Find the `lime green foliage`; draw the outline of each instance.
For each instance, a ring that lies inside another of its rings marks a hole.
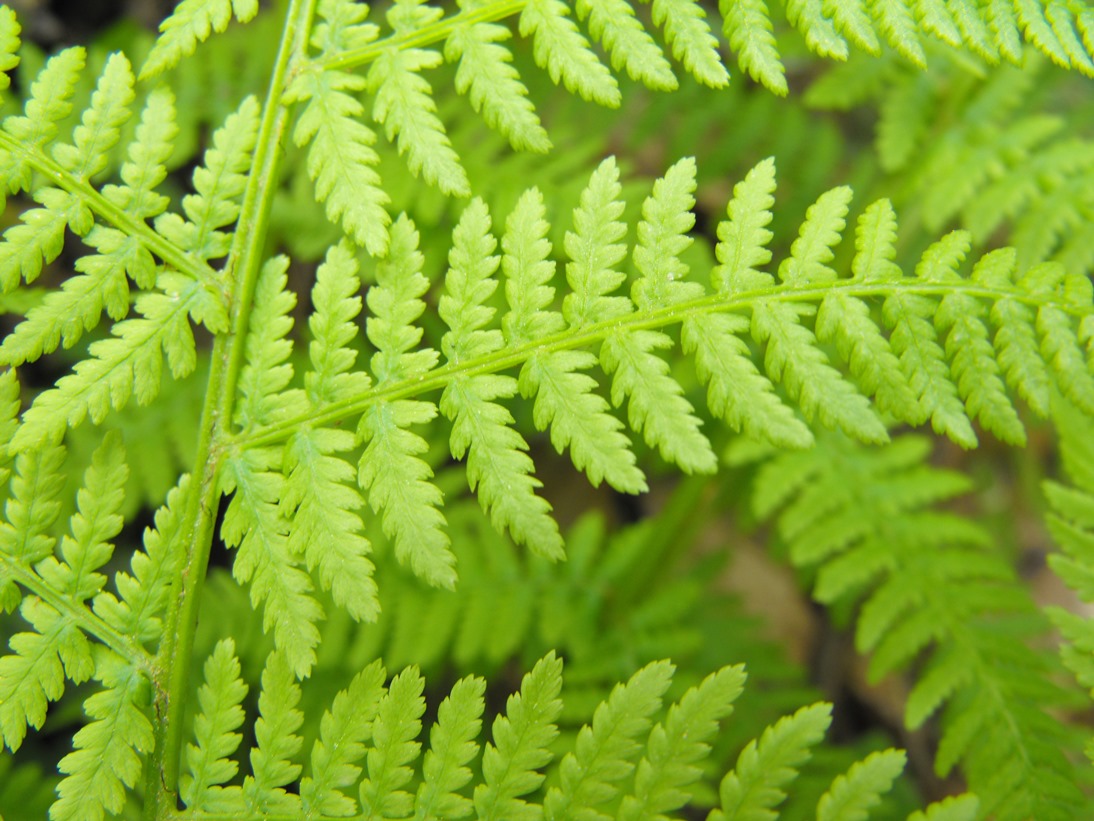
[[[767,0],[574,0],[396,0],[381,7],[354,0],[182,0],[159,28],[45,54],[22,42],[15,13],[0,5],[0,184],[9,200],[0,251],[0,633],[0,807],[67,819],[267,818],[728,819],[909,817],[909,821],[1084,818],[1092,814],[1068,710],[1089,705],[1042,642],[1052,624],[1064,638],[1063,664],[1094,692],[1091,626],[1075,611],[1037,608],[990,528],[951,504],[976,486],[966,473],[930,464],[931,440],[899,429],[926,425],[961,448],[1043,445],[1048,424],[1059,432],[1069,484],[1045,483],[1056,572],[1086,600],[1092,599],[1094,352],[1094,152],[1080,120],[1094,108],[1068,75],[1094,75],[1094,14],[1080,0],[788,0],[777,16]],[[841,713],[810,688],[804,665],[787,661],[721,584],[743,523],[759,520],[835,623],[851,625],[870,678],[903,677],[905,725],[923,732],[911,757],[881,734],[839,745],[824,738]],[[814,84],[808,102],[839,109],[878,105],[876,157],[859,139],[853,118],[814,119],[787,97],[815,72],[813,56],[845,63]],[[971,789],[924,808],[909,758]],[[630,527],[587,510],[651,491]],[[1060,99],[1075,106],[1075,119],[1045,113]]]

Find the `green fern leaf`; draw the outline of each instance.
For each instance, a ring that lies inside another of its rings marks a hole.
[[[562,707],[559,697],[562,680],[562,661],[551,652],[537,663],[531,672],[523,676],[520,692],[509,697],[506,704],[506,713],[495,718],[492,727],[493,743],[485,746],[482,761],[483,782],[475,788],[473,799],[477,816],[482,821],[527,821],[540,817],[539,809],[519,798],[539,788],[545,778],[537,770],[547,765],[554,757],[549,747],[559,733],[555,724]]]
[[[824,297],[817,314],[816,333],[821,342],[834,342],[841,356],[849,365],[864,392],[875,397],[880,410],[912,424],[921,424],[925,419],[918,398],[903,377],[898,359],[872,317],[870,307],[861,299],[832,292]],[[892,260],[895,255],[896,220],[889,201],[881,200],[868,207],[859,220],[856,236],[857,253],[852,264],[853,278],[864,281],[880,281],[899,279],[902,273]]]
[[[120,136],[120,129],[130,118],[129,108],[134,98],[134,79],[129,62],[123,54],[115,53],[109,58],[99,79],[89,107],[83,113],[81,124],[73,131],[73,145],[62,144],[55,146],[52,153],[60,165],[85,182],[106,168],[109,152],[116,144]]]
[[[711,814],[709,821],[773,821],[777,816],[775,809],[786,797],[785,787],[798,776],[799,769],[811,756],[811,749],[821,742],[831,722],[832,705],[820,703],[799,709],[793,716],[783,717],[774,725],[765,729],[759,741],[751,741],[740,754],[736,768],[723,779],[720,788],[721,808]]]
[[[748,319],[732,314],[708,314],[696,317],[686,317],[682,325],[681,335],[684,352],[695,352],[698,375],[708,388],[708,405],[733,427],[759,439],[767,439],[781,446],[793,448],[805,447],[813,443],[810,431],[777,396],[770,381],[757,370],[747,345],[738,335],[748,330]],[[770,285],[771,277],[756,270],[770,261],[771,253],[766,247],[773,235],[766,227],[771,222],[775,176],[774,162],[770,158],[757,164],[734,189],[734,195],[727,207],[729,219],[719,224],[716,253],[719,264],[712,273],[712,282],[718,292],[727,296],[735,291]]]
[[[19,55],[20,41],[19,36],[21,29],[14,11],[9,6],[0,7],[0,92],[10,87],[10,79],[7,74],[19,64]]]
[[[1023,426],[1006,394],[987,329],[982,319],[984,308],[978,300],[964,293],[949,293],[942,299],[935,317],[935,326],[946,335],[946,350],[960,394],[964,396],[968,413],[977,416],[982,424],[1004,441],[1023,446],[1026,440]],[[985,256],[977,263],[974,279],[991,278],[991,274],[977,273],[997,265],[1009,272],[1014,266],[1015,255],[1012,249],[1001,249]],[[942,281],[957,276],[945,268],[939,267],[926,271],[928,281]]]
[[[379,609],[368,540],[362,534],[363,524],[357,512],[365,503],[352,481],[356,472],[350,462],[340,454],[353,450],[357,440],[351,432],[334,428],[310,428],[295,432],[286,446],[284,468],[288,476],[280,505],[285,518],[292,522],[287,546],[294,555],[303,555],[310,571],[317,572],[321,588],[331,591],[334,601],[357,620],[375,621]],[[361,308],[360,297],[353,296],[359,288],[357,265],[347,244],[333,246],[318,271],[313,294],[314,314],[308,319],[313,338],[309,351],[312,368],[305,376],[305,389],[311,413],[318,413],[329,404],[368,388],[368,376],[351,372],[357,353],[347,346],[357,334],[354,320]]]
[[[942,348],[938,343],[933,319],[936,312],[936,304],[933,300],[914,294],[898,294],[887,297],[883,306],[883,316],[891,331],[890,341],[894,351],[900,358],[902,369],[910,385],[917,393],[923,412],[930,419],[935,432],[946,435],[964,448],[976,447],[977,438],[966,415]],[[933,270],[943,269],[952,270],[968,251],[968,236],[960,232],[953,232],[926,250],[916,270],[917,277],[927,279]]]
[[[154,741],[153,727],[145,712],[149,697],[150,683],[143,673],[105,648],[96,647],[95,677],[103,682],[104,689],[91,695],[84,703],[84,711],[92,721],[78,730],[73,738],[74,751],[60,760],[58,770],[66,775],[58,787],[58,799],[50,808],[50,821],[101,821],[108,812],[112,815],[122,812],[126,802],[125,787],[135,787],[142,770],[142,755],[151,751]]]
[[[27,157],[41,151],[56,138],[60,123],[68,117],[72,109],[72,99],[81,73],[85,66],[86,54],[83,48],[75,47],[64,50],[50,58],[32,83],[22,116],[12,115],[4,120],[2,129],[21,149],[18,153],[8,148],[0,152],[0,176],[10,193],[30,189],[32,169]],[[6,272],[2,290],[10,291],[15,285],[8,282]]]
[[[533,37],[534,57],[537,64],[548,71],[554,84],[563,83],[568,90],[581,95],[584,99],[610,107],[619,107],[621,96],[616,80],[591,49],[588,42],[571,19],[568,7],[560,0],[528,0],[520,16],[519,30],[522,37]]]
[[[669,373],[669,365],[652,351],[672,347],[672,341],[666,334],[656,331],[610,333],[601,349],[600,359],[606,373],[613,374],[612,401],[618,407],[629,396],[628,415],[631,428],[643,433],[648,444],[659,449],[665,459],[676,463],[687,472],[714,472],[717,460],[690,403],[683,397],[680,385]],[[694,205],[695,165],[692,159],[677,162],[655,185],[653,193],[643,205],[643,218],[638,227],[639,241],[633,257],[641,276],[632,286],[633,301],[640,311],[649,311],[700,297],[703,292],[702,285],[682,281],[689,268],[678,259],[692,242],[686,235],[695,224],[691,210]]]
[[[424,681],[415,668],[408,668],[394,678],[386,694],[380,701],[372,730],[373,746],[369,751],[367,764],[368,776],[360,785],[360,801],[365,818],[406,818],[414,808],[414,797],[403,789],[412,778],[413,772],[408,765],[417,759],[421,745],[415,741],[421,730],[421,717],[426,706],[422,695]]]
[[[378,257],[385,254],[387,241],[386,228],[392,220],[385,209],[390,199],[380,185],[380,178],[375,169],[380,159],[372,147],[376,139],[376,134],[359,120],[365,109],[355,94],[367,86],[365,78],[335,69],[303,72],[288,90],[287,100],[306,102],[292,134],[296,146],[309,145],[306,165],[308,176],[314,182],[316,199],[324,204],[328,219],[340,224],[350,239]],[[323,2],[318,10],[325,23],[317,27],[316,41],[323,49],[323,57],[333,57],[350,48],[364,46],[378,36],[378,27],[362,23],[369,11],[369,5],[349,2]]]
[[[160,34],[145,62],[140,74],[140,80],[147,80],[172,68],[184,57],[194,53],[198,43],[207,40],[214,31],[220,33],[226,29],[233,14],[240,23],[250,21],[259,11],[259,0],[182,0],[170,16],[160,24]]]
[[[653,39],[644,29],[627,0],[578,0],[576,7],[578,17],[584,21],[587,17],[590,33],[610,52],[613,68],[617,70],[625,69],[631,78],[644,84],[650,89],[668,91],[676,89],[678,84],[670,65]]]
[[[67,426],[76,426],[89,416],[94,423],[100,423],[111,408],[120,409],[135,395],[139,404],[148,404],[160,392],[164,355],[173,376],[177,380],[191,373],[196,365],[196,354],[191,319],[216,332],[227,331],[227,317],[223,294],[210,285],[196,282],[180,275],[165,273],[159,277],[163,291],[140,295],[134,308],[141,318],[126,320],[114,326],[111,338],[94,342],[89,349],[90,357],[79,362],[72,373],[61,378],[54,387],[40,394],[25,414],[12,446],[18,449],[37,447],[59,436]]]
[[[243,723],[245,714],[241,704],[249,689],[241,678],[241,669],[231,638],[219,641],[204,664],[204,682],[198,691],[198,702],[201,710],[194,719],[194,742],[186,746],[187,771],[181,778],[180,795],[187,807],[193,810],[216,811],[225,797],[222,785],[232,780],[238,771],[238,763],[231,758],[242,740],[242,734],[235,732]]]
[[[65,482],[61,470],[65,457],[65,451],[59,447],[47,447],[20,453],[16,457],[9,498],[5,506],[5,519],[0,521],[0,570],[0,603],[7,614],[11,612],[20,604],[21,596],[15,585],[15,568],[29,569],[53,552],[55,539],[51,531],[60,511],[59,495]],[[18,388],[13,375],[7,379]]]
[[[434,472],[419,456],[429,448],[424,439],[410,430],[411,425],[429,423],[438,413],[432,402],[401,400],[391,402],[380,400],[361,417],[358,435],[368,444],[360,460],[359,475],[361,487],[370,491],[370,501],[375,512],[383,511],[384,532],[394,540],[397,558],[430,584],[452,588],[456,582],[455,563],[440,510],[444,500],[438,488],[429,481]],[[413,324],[426,309],[421,297],[430,286],[421,272],[423,257],[418,251],[418,234],[412,222],[402,214],[390,228],[388,258],[376,266],[376,282],[367,295],[371,312],[367,335],[377,350],[371,366],[380,386],[421,377],[437,364],[438,355],[433,349],[415,350],[424,332]]]
[[[706,20],[706,13],[701,5],[693,0],[652,0],[651,12],[654,23],[663,27],[665,37],[672,49],[673,54],[698,81],[712,88],[722,88],[728,83],[729,77],[718,52],[718,43]]]
[[[549,558],[561,559],[563,542],[547,502],[534,492],[541,485],[532,474],[533,463],[526,453],[529,445],[513,427],[513,416],[495,400],[515,395],[518,382],[505,375],[456,376],[445,388],[439,408],[453,423],[450,446],[455,458],[467,457],[468,480],[497,528],[509,530],[514,540]],[[451,330],[443,337],[442,348],[446,359],[453,364],[501,350],[504,342],[501,332],[482,329],[493,317],[493,309],[483,304],[497,288],[492,276],[497,266],[488,210],[482,200],[474,200],[465,211],[455,231],[445,294],[441,297],[438,313]],[[538,293],[553,272],[553,265],[544,260],[549,252],[541,197],[536,191],[525,195],[509,219],[505,240],[506,273],[511,280],[528,275],[530,281],[517,287],[520,293]],[[507,294],[512,301],[511,285],[506,285]],[[551,300],[552,290],[543,302]]]
[[[300,689],[295,679],[293,666],[281,653],[275,652],[268,657],[262,676],[258,707],[260,715],[254,725],[255,747],[251,749],[250,758],[253,774],[244,779],[242,791],[246,809],[249,813],[261,815],[279,813],[298,815],[301,808],[300,797],[283,789],[298,778],[302,767],[291,760],[301,749],[302,739],[297,733],[303,721],[303,712],[296,708],[300,698]]]
[[[569,446],[575,467],[586,472],[594,486],[605,480],[620,492],[642,493],[647,487],[621,423],[609,412],[607,402],[595,392],[596,382],[584,372],[597,362],[593,355],[584,351],[560,351],[534,354],[524,365],[519,376],[520,391],[527,397],[535,396],[534,421],[539,430],[550,430],[551,442],[560,453]],[[566,233],[567,252],[572,261],[567,267],[567,278],[573,290],[563,301],[563,314],[573,328],[624,314],[630,305],[626,297],[606,296],[620,285],[624,275],[611,269],[625,256],[625,245],[614,243],[625,234],[625,225],[617,220],[624,206],[616,200],[620,191],[617,166],[611,158],[600,165],[582,195],[580,207],[573,213],[576,231]],[[537,309],[545,308],[550,289],[536,289]]]
[[[20,388],[14,369],[9,368],[0,374],[0,444],[0,470],[0,487],[7,488],[15,455],[8,446],[13,437],[18,424],[18,415],[21,407]],[[4,596],[0,591],[0,608],[2,609]],[[1,533],[6,523],[0,522]],[[0,581],[1,592],[4,585]]]
[[[870,808],[879,802],[881,796],[890,790],[895,780],[903,770],[906,762],[906,754],[902,751],[891,749],[872,754],[862,761],[853,765],[847,773],[838,777],[827,792],[821,797],[817,810],[818,821],[866,821]]]
[[[776,47],[773,27],[765,0],[719,0],[719,6],[724,19],[724,33],[730,45],[737,54],[740,66],[753,79],[780,96],[787,96],[788,90],[784,67]]]
[[[49,292],[44,301],[30,310],[25,320],[0,343],[0,361],[15,366],[38,359],[42,354],[55,350],[62,341],[65,348],[71,348],[85,332],[97,326],[104,308],[112,319],[119,320],[128,315],[130,295],[126,275],[144,290],[154,286],[156,275],[156,264],[150,252],[138,237],[128,236],[118,229],[96,224],[83,240],[99,253],[79,258],[73,267],[84,275],[67,278],[60,291]],[[165,163],[170,155],[177,131],[173,101],[169,93],[158,91],[150,94],[121,174],[124,185],[108,185],[103,188],[103,196],[135,218],[141,220],[160,215],[169,201],[153,189],[166,177]]]
[[[1040,339],[1040,351],[1055,377],[1055,384],[1066,397],[1088,414],[1094,414],[1094,375],[1085,364],[1086,359],[1076,339],[1073,322],[1066,312],[1053,303],[1056,297],[1063,297],[1064,303],[1069,302],[1067,291],[1069,279],[1057,265],[1047,264],[1033,267],[1022,277],[1022,283],[1047,300],[1037,310],[1036,329]],[[1080,286],[1085,290],[1089,286]]]
[[[633,675],[625,685],[616,685],[608,699],[596,708],[591,726],[585,725],[578,734],[574,751],[566,755],[560,766],[560,786],[550,788],[544,803],[545,818],[590,821],[610,818],[600,808],[609,807],[619,792],[617,784],[634,772],[636,756],[642,747],[636,737],[648,731],[653,715],[661,706],[663,696],[671,683],[674,667],[666,661],[659,661],[646,666]]]
[[[823,13],[822,0],[787,0],[786,7],[787,20],[802,33],[810,50],[822,57],[827,57],[839,60],[846,60],[848,55],[847,44],[837,32],[833,24]]]
[[[680,700],[670,708],[667,718],[651,730],[647,754],[637,766],[633,794],[624,797],[617,816],[622,821],[645,819],[652,821],[667,821],[668,815],[683,806],[690,797],[691,787],[701,776],[700,762],[710,753],[709,740],[717,733],[719,720],[732,713],[732,704],[742,690],[746,678],[743,666],[724,668],[708,676],[698,685],[688,690]]]
[[[260,107],[255,97],[246,97],[238,108],[213,135],[211,148],[205,152],[204,165],[194,171],[193,182],[196,193],[182,197],[182,208],[186,219],[173,212],[163,214],[155,219],[156,231],[203,262],[227,256],[232,235],[217,229],[233,224],[237,218],[258,133]]]
[[[888,43],[900,54],[918,68],[926,68],[926,57],[917,34],[918,26],[911,10],[902,0],[875,0],[872,7],[880,29]]]
[[[467,764],[478,754],[479,746],[476,741],[482,726],[481,718],[484,706],[485,679],[469,676],[457,681],[438,709],[438,718],[430,733],[430,747],[423,762],[423,779],[416,796],[414,818],[418,821],[431,821],[435,819],[456,819],[466,817],[472,813],[472,802],[458,793],[471,779],[472,773]]]
[[[825,14],[830,16],[836,29],[860,48],[875,56],[881,53],[880,45],[865,3],[860,0],[843,3],[832,0],[825,0],[822,7]]]
[[[445,57],[449,62],[459,60],[454,85],[460,94],[468,94],[474,110],[481,112],[487,124],[505,136],[514,148],[542,153],[549,151],[552,144],[527,96],[528,92],[512,64],[512,53],[499,43],[510,36],[509,28],[493,23],[466,23],[454,27],[445,44]],[[460,8],[465,11],[477,7],[483,0],[460,0]]]
[[[384,125],[389,141],[398,137],[399,154],[406,154],[410,170],[451,196],[469,196],[470,183],[436,113],[431,86],[419,73],[424,70],[435,68],[443,62],[442,56],[434,50],[394,47],[385,51],[372,65],[367,80],[367,89],[374,95],[373,118]],[[397,35],[408,35],[420,28],[434,22],[444,13],[440,10],[424,5],[424,0],[397,0],[386,15]]]
[[[385,671],[379,661],[375,661],[354,677],[349,686],[336,695],[331,709],[325,713],[320,724],[319,738],[315,742],[311,755],[312,775],[301,779],[300,793],[306,818],[318,814],[325,816],[342,816],[354,814],[357,810],[357,803],[341,791],[357,784],[362,769],[358,764],[366,754],[365,742],[371,733],[374,718],[384,692]]]

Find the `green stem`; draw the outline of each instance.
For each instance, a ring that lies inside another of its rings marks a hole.
[[[251,168],[231,249],[225,268],[232,292],[230,333],[216,337],[212,351],[210,370],[193,473],[199,479],[191,485],[177,542],[170,547],[179,558],[179,592],[167,614],[163,641],[157,655],[155,686],[155,746],[147,764],[145,819],[163,818],[175,808],[183,733],[183,716],[191,679],[193,644],[201,590],[208,566],[219,496],[219,470],[223,455],[222,442],[229,438],[236,385],[242,362],[252,299],[262,260],[269,217],[281,159],[280,143],[288,126],[289,110],[281,104],[293,59],[303,56],[317,0],[291,0],[266,100]]]

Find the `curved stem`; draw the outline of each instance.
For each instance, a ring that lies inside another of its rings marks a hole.
[[[230,306],[231,330],[215,339],[193,473],[196,479],[191,485],[176,543],[170,546],[178,563],[177,595],[167,613],[164,636],[156,658],[155,695],[155,746],[147,764],[144,818],[159,819],[175,810],[182,741],[184,708],[191,681],[193,644],[200,595],[208,564],[219,497],[218,475],[223,453],[222,443],[229,437],[236,384],[242,361],[252,298],[264,250],[266,232],[281,159],[280,142],[288,126],[289,110],[282,103],[292,61],[303,56],[317,0],[291,0],[266,100],[248,182],[225,271],[232,294]]]

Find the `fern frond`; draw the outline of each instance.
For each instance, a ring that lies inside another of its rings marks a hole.
[[[889,791],[898,775],[903,771],[907,758],[903,751],[890,749],[872,754],[865,759],[853,765],[847,773],[837,778],[827,792],[821,797],[817,810],[817,821],[865,821],[871,808],[877,804],[881,795]]]
[[[496,399],[512,397],[517,391],[517,380],[503,374],[456,377],[446,387],[440,401],[440,409],[453,423],[450,446],[455,458],[467,457],[468,481],[497,527],[507,529],[518,543],[526,543],[533,551],[554,558],[562,557],[562,539],[547,502],[534,492],[541,483],[532,476],[533,463],[526,453],[529,445],[513,427],[513,417]],[[490,233],[490,215],[481,200],[475,200],[465,211],[454,234],[445,294],[440,299],[438,313],[450,329],[441,342],[446,360],[456,363],[497,352],[505,341],[499,331],[483,329],[495,311],[483,304],[497,288],[492,276],[498,264],[493,254],[496,243]],[[506,273],[510,279],[527,270],[534,279],[520,290],[537,293],[552,274],[554,266],[544,260],[549,252],[541,196],[527,194],[508,221],[505,242]]]
[[[571,18],[569,8],[560,0],[528,0],[520,16],[519,29],[522,37],[533,37],[533,52],[536,64],[548,71],[553,82],[564,84],[568,90],[581,95],[584,99],[610,107],[619,107],[621,96],[616,79],[598,58]]]
[[[470,195],[470,184],[440,120],[436,116],[436,105],[431,97],[431,85],[420,75],[421,71],[437,67],[444,61],[441,54],[433,50],[401,47],[396,46],[386,50],[373,64],[367,77],[367,89],[374,97],[373,118],[383,124],[389,141],[398,137],[399,154],[407,154],[408,167],[416,175],[421,174],[427,181],[453,197]],[[425,0],[397,0],[387,13],[388,20],[397,35],[407,35],[435,21],[443,14],[442,10],[425,5]]]
[[[908,821],[972,821],[979,817],[979,801],[976,796],[967,794],[960,796],[954,796],[932,804],[927,808],[926,812],[916,812],[908,817]]]
[[[186,746],[187,771],[180,780],[180,796],[188,808],[215,812],[223,809],[224,789],[220,786],[235,778],[239,765],[230,757],[236,752],[243,736],[236,731],[244,722],[245,714],[241,704],[248,691],[247,685],[242,681],[240,663],[235,654],[235,644],[230,638],[219,641],[204,664],[204,682],[198,691],[199,712],[194,719],[194,742]]]
[[[61,344],[70,349],[88,331],[98,326],[103,309],[114,320],[124,319],[129,310],[129,291],[127,276],[143,289],[152,289],[156,278],[156,265],[151,253],[140,238],[97,223],[85,236],[85,242],[99,253],[79,258],[73,267],[82,274],[65,280],[60,291],[50,292],[0,344],[0,361],[17,366],[54,350]],[[167,91],[156,91],[149,95],[121,174],[124,184],[104,186],[103,195],[133,218],[141,221],[161,214],[168,204],[168,199],[154,190],[166,175],[165,164],[171,153],[176,131],[174,101]]]
[[[253,774],[245,778],[242,787],[242,796],[245,808],[250,813],[265,814],[276,813],[299,814],[301,807],[300,796],[286,791],[284,787],[295,781],[302,767],[292,761],[302,745],[302,739],[297,733],[303,720],[303,714],[297,707],[300,697],[300,689],[295,679],[297,672],[292,664],[279,653],[274,651],[269,657],[262,675],[262,686],[258,701],[259,717],[253,726],[256,745],[249,753]]]
[[[742,666],[724,668],[708,676],[698,685],[688,690],[680,700],[671,707],[665,721],[655,726],[650,735],[647,755],[638,763],[632,794],[624,797],[618,813],[619,820],[646,818],[662,821],[687,802],[693,785],[701,775],[699,764],[709,752],[709,742],[718,730],[718,721],[732,713],[732,704],[742,691],[746,676]]]
[[[595,712],[591,726],[587,725],[578,734],[574,750],[563,758],[560,767],[560,785],[549,790],[544,802],[545,817],[549,819],[600,819],[609,817],[596,808],[611,804],[620,791],[618,784],[632,773],[636,765],[635,758],[641,746],[636,737],[648,730],[653,715],[661,706],[663,696],[671,682],[674,667],[667,662],[663,661],[648,665],[633,675],[626,684],[615,686],[607,702],[602,702]]]
[[[19,57],[20,37],[21,29],[14,11],[8,6],[0,7],[0,92],[10,87],[10,78],[7,74],[19,64]]]
[[[402,789],[411,779],[413,772],[408,765],[417,759],[421,745],[414,740],[421,731],[421,717],[425,709],[425,702],[422,696],[424,681],[415,668],[409,668],[395,677],[379,704],[372,731],[373,745],[368,753],[367,768],[368,776],[360,785],[360,801],[366,816],[384,818],[405,818],[414,808],[414,796]]]
[[[455,585],[454,559],[439,508],[444,503],[439,489],[429,481],[433,471],[419,456],[429,448],[425,440],[410,430],[410,425],[427,423],[437,415],[437,407],[431,402],[401,400],[378,402],[360,418],[359,436],[367,445],[359,464],[360,487],[370,491],[370,501],[375,512],[383,511],[385,533],[394,538],[397,557],[428,583],[451,588]],[[434,349],[415,350],[424,332],[413,324],[426,308],[421,296],[429,289],[429,282],[421,273],[423,258],[418,251],[418,234],[412,222],[402,214],[390,228],[388,257],[376,266],[376,283],[368,292],[368,303],[371,310],[367,333],[377,352],[372,359],[372,368],[379,386],[421,377],[435,365],[439,357]]]
[[[578,17],[584,21],[587,17],[590,33],[611,53],[612,67],[617,70],[626,70],[631,79],[641,82],[651,89],[665,91],[677,89],[678,84],[670,65],[657,45],[641,24],[627,0],[578,0],[576,7]]]
[[[831,722],[831,705],[821,703],[802,708],[792,716],[785,717],[766,729],[759,740],[750,742],[740,754],[735,770],[725,776],[720,785],[720,808],[711,814],[709,821],[768,821],[777,818],[775,809],[786,797],[785,787],[798,776],[798,768],[810,758],[812,748],[821,741]]]
[[[466,23],[455,27],[445,43],[445,56],[448,61],[459,61],[454,85],[460,94],[468,94],[474,109],[482,114],[487,124],[504,135],[514,148],[546,154],[552,144],[527,96],[528,92],[512,63],[512,54],[499,42],[511,36],[509,30],[501,25],[490,23]],[[475,8],[480,0],[460,0],[460,8],[464,10]]]
[[[907,436],[878,451],[857,450],[830,440],[820,440],[816,450],[777,458],[761,471],[756,498],[763,508],[787,503],[778,520],[794,564],[816,568],[814,596],[824,604],[848,606],[860,601],[855,642],[860,652],[872,652],[870,674],[873,679],[904,669],[920,658],[918,678],[906,702],[905,723],[914,729],[942,708],[942,737],[935,768],[942,775],[960,762],[972,790],[983,800],[983,811],[1007,819],[1032,817],[1067,818],[1083,801],[1074,784],[1050,774],[1068,771],[1061,749],[1067,749],[1064,728],[1047,712],[1063,698],[1043,655],[1026,645],[1037,626],[1032,605],[1004,558],[987,550],[989,535],[973,522],[929,508],[968,490],[965,477],[925,465],[929,443]],[[803,492],[794,486],[804,476],[809,488]]]
[[[472,811],[472,802],[458,792],[473,778],[468,763],[477,756],[479,745],[476,741],[482,726],[483,699],[486,683],[482,678],[470,676],[457,681],[438,709],[438,718],[430,733],[430,748],[424,757],[422,777],[415,800],[415,819],[454,819],[469,816]]]
[[[314,184],[316,200],[324,204],[329,220],[340,224],[351,239],[374,255],[383,255],[387,242],[386,229],[391,220],[385,208],[390,199],[380,186],[380,178],[374,168],[380,159],[372,147],[376,139],[375,132],[359,121],[365,109],[354,94],[367,86],[364,78],[336,69],[303,72],[289,90],[287,99],[306,103],[293,132],[293,139],[297,146],[308,145],[307,172]],[[320,4],[319,14],[326,21],[317,28],[316,38],[325,56],[334,56],[352,46],[364,44],[377,38],[378,28],[362,22],[370,10],[367,5],[336,0]]]
[[[251,20],[259,10],[259,0],[183,0],[176,7],[171,15],[160,24],[160,34],[140,71],[140,80],[147,80],[172,68],[183,58],[193,53],[199,43],[207,40],[214,31],[218,33],[225,31],[233,15],[241,23]]]
[[[311,775],[301,779],[300,794],[305,814],[318,813],[325,816],[339,816],[356,813],[357,803],[341,791],[357,784],[361,769],[358,763],[366,756],[364,743],[371,734],[374,719],[384,691],[384,669],[377,660],[355,676],[348,687],[337,694],[330,710],[325,713],[320,724],[320,732],[311,752]]]
[[[0,374],[0,444],[0,462],[0,487],[6,488],[11,474],[11,467],[16,455],[8,446],[18,425],[18,416],[20,408],[20,387],[14,370],[9,368]],[[3,608],[4,594],[0,592],[0,608]],[[1,592],[4,584],[0,583]],[[0,524],[0,529],[5,525]]]
[[[477,816],[484,821],[520,821],[538,817],[537,810],[519,797],[538,789],[544,778],[538,771],[553,759],[549,746],[559,733],[555,724],[562,706],[559,696],[562,680],[562,661],[552,652],[539,661],[530,673],[523,676],[520,692],[509,696],[506,705],[506,714],[497,716],[492,725],[493,743],[485,746],[482,759],[483,783],[475,788],[473,799]]]
[[[152,723],[146,714],[150,684],[144,673],[106,648],[97,645],[95,655],[95,678],[102,682],[104,689],[89,696],[84,703],[84,711],[92,721],[78,730],[73,738],[74,751],[60,760],[58,770],[67,775],[58,785],[58,799],[50,808],[50,821],[100,821],[107,815],[120,813],[126,804],[125,787],[134,788],[144,766],[141,756],[151,751],[154,740]]]
[[[655,24],[663,27],[665,38],[671,47],[673,54],[698,81],[713,88],[720,88],[728,84],[729,78],[717,49],[718,43],[706,20],[706,13],[701,5],[693,0],[652,0],[652,17]]]

